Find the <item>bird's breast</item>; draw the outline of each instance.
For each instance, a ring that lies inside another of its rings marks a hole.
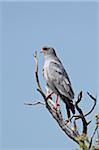
[[[46,82],[48,81],[48,71],[49,63],[47,62],[46,61],[43,67],[43,76]]]

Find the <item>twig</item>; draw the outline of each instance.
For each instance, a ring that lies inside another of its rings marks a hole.
[[[93,139],[98,128],[97,124],[95,128],[92,136],[89,144],[89,150],[91,148]]]
[[[37,55],[37,51],[35,51],[34,56],[33,54],[36,65],[35,73],[36,79],[36,80],[39,90],[43,91],[42,90],[42,89],[40,85],[40,82],[38,76],[38,64]]]
[[[99,135],[98,131],[99,125],[99,116],[97,114],[96,117],[96,126],[92,135],[91,138],[89,145],[89,149],[90,149],[92,145],[93,139],[97,131],[97,135],[98,141],[99,143]]]
[[[85,117],[92,113],[92,112],[94,109],[96,105],[96,98],[94,98],[88,91],[87,93],[89,96],[94,102],[94,103],[91,109],[88,113],[84,114],[83,115]],[[73,115],[70,119],[71,120],[74,118],[76,118],[76,120],[79,119],[81,119],[82,115]],[[87,123],[88,125],[91,121],[88,123]]]
[[[39,102],[31,103],[27,103],[27,102],[23,104],[25,105],[34,106],[39,104],[44,105],[45,105],[45,103],[38,101]]]
[[[87,93],[89,96],[94,102],[94,104],[92,108],[89,112],[84,115],[84,117],[89,115],[94,109],[96,105],[96,98],[94,98],[88,91]]]
[[[83,127],[83,131],[82,132],[83,134],[87,134],[87,122],[84,116],[83,112],[79,106],[78,105],[80,102],[82,98],[82,90],[78,96],[78,98],[75,104],[76,108],[78,111],[80,115],[82,121]]]

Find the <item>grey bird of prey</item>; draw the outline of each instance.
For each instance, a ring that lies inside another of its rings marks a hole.
[[[43,47],[41,50],[41,51],[44,55],[44,59],[43,74],[46,84],[47,94],[47,96],[51,94],[55,93],[56,97],[55,109],[57,109],[58,103],[58,98],[59,96],[62,99],[66,106],[67,114],[68,118],[70,118],[71,114],[70,115],[70,110],[74,115],[75,113],[75,108],[73,103],[74,93],[72,89],[71,83],[65,69],[64,68],[61,62],[57,56],[55,50],[51,47]]]

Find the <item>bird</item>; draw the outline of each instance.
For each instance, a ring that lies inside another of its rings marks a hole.
[[[55,104],[54,109],[58,109],[57,108],[59,104],[58,101],[58,97],[60,97],[65,104],[67,112],[67,117],[70,118],[71,116],[71,111],[74,115],[75,113],[75,107],[73,103],[74,95],[74,94],[70,80],[66,71],[64,68],[62,63],[58,57],[54,48],[46,46],[45,45],[42,49],[41,47],[41,53],[43,53],[44,57],[44,63],[43,68],[42,70],[44,79],[46,83],[46,96],[49,96],[50,94],[50,98],[54,93],[56,96],[56,100]]]

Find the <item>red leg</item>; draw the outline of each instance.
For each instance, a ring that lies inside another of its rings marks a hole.
[[[56,99],[55,106],[53,107],[56,111],[58,106],[59,106],[58,101],[58,96],[57,94]]]
[[[58,94],[56,97],[56,105],[58,105]]]

